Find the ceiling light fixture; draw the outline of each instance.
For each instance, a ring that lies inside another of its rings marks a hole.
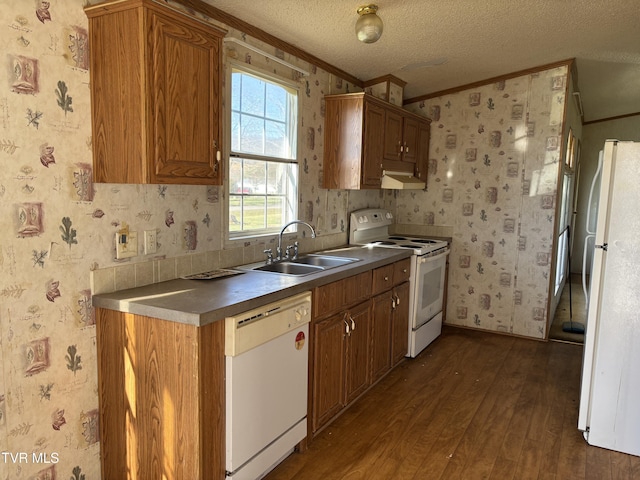
[[[356,23],[355,29],[358,40],[364,43],[373,43],[377,41],[382,34],[383,28],[383,22],[376,14],[378,7],[377,5],[366,5],[358,8],[357,11],[359,17]]]

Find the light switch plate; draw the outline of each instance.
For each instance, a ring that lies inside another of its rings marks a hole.
[[[138,249],[137,232],[127,232],[129,233],[117,232],[116,235],[116,259],[120,259],[132,257],[138,255]]]

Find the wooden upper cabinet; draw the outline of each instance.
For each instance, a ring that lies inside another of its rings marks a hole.
[[[377,105],[370,103],[365,103],[365,120],[363,140],[364,140],[362,163],[362,172],[361,179],[362,185],[366,187],[379,188],[381,184],[382,170],[382,163],[380,160],[383,155],[384,141],[385,115],[384,109]]]
[[[366,101],[364,95],[325,96],[325,129],[323,183],[324,188],[339,189],[379,188],[381,183],[384,124],[385,112],[380,106]]]
[[[223,177],[219,158],[221,147],[221,62],[222,40],[226,32],[150,0],[125,0],[99,4],[85,8],[89,21],[91,57],[90,74],[92,109],[94,181],[107,183],[192,184],[220,185]]]
[[[429,129],[429,123],[428,119],[418,120],[411,113],[400,110],[400,112],[390,111],[386,111],[385,132],[385,146],[383,164],[383,169],[393,171],[407,171],[415,174],[415,167],[419,152],[419,128],[424,128]]]
[[[397,161],[401,161],[402,155],[402,145],[403,139],[402,135],[403,117],[400,113],[388,111],[385,118],[384,143],[384,160],[392,162]]]
[[[419,147],[418,140],[418,134],[420,126],[426,125],[427,130],[429,128],[429,124],[425,122],[419,122],[413,118],[405,117],[403,123],[403,150],[402,161],[415,164],[417,160]]]
[[[422,167],[421,158],[428,155],[428,137],[431,121],[365,93],[348,94],[330,95],[325,97],[325,130],[323,176],[323,188],[338,189],[355,189],[380,188],[383,170],[409,172],[418,176]],[[422,140],[422,132],[426,132],[426,142]]]

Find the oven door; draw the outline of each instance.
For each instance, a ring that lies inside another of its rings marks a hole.
[[[434,256],[418,256],[416,260],[414,293],[413,300],[414,314],[412,320],[412,327],[414,331],[429,321],[429,320],[442,311],[445,286],[446,258],[449,253],[449,248],[444,251]]]

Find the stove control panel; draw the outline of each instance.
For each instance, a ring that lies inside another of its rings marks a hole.
[[[352,221],[354,220],[359,225],[371,224],[370,228],[381,225],[389,225],[393,223],[393,214],[389,211],[374,209],[367,209],[354,212],[352,214]]]

